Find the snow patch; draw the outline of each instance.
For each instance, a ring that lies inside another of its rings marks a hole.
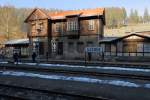
[[[96,66],[98,67],[92,66],[85,66],[87,67],[83,66],[72,65],[58,64],[39,64],[39,66],[45,66],[52,67],[50,66],[63,67],[76,67],[89,68],[93,68],[107,70],[114,70],[125,71],[129,71],[142,72],[150,72],[150,69],[144,69],[134,68],[130,68],[116,67],[106,67]]]
[[[141,69],[137,68],[130,68],[116,67],[106,67],[96,66],[98,67],[94,66],[85,66],[87,67],[83,66],[73,65],[59,64],[52,64],[38,63],[40,64],[36,63],[23,63],[19,62],[18,64],[34,65],[37,65],[42,67],[46,66],[47,67],[54,67],[52,66],[57,67],[72,67],[85,68],[94,69],[92,68],[107,70],[112,70],[125,71],[141,72],[150,72],[150,69],[143,69],[139,68]],[[4,63],[9,63],[7,62],[0,62],[1,63],[6,64]]]
[[[123,71],[121,70],[126,71],[132,71],[145,72],[150,72],[150,70],[148,69],[144,69],[132,68],[128,68],[116,67],[102,67],[99,69],[104,69],[108,70],[106,69],[111,70],[118,70]]]
[[[37,65],[37,63],[23,63],[21,64],[32,65]]]
[[[134,87],[140,87],[140,86],[134,83],[129,82],[125,81],[122,81],[118,80],[120,81],[117,80],[108,82],[110,84],[121,86],[119,85],[123,86]]]
[[[2,64],[7,64],[9,62],[0,62]]]
[[[83,66],[72,65],[58,64],[39,64],[39,66],[43,66],[52,67],[52,66],[59,67],[76,67],[89,68],[89,69],[92,68],[100,69],[107,70],[114,70],[125,71],[129,71],[142,72],[150,72],[150,70],[148,69],[143,69],[133,68],[129,68],[115,67],[105,67],[97,66],[99,67],[91,66],[85,66],[87,67]]]
[[[42,74],[30,73],[24,72],[8,71],[0,71],[0,74],[3,75],[9,75],[21,77],[21,76],[30,77],[42,78],[47,79],[61,80],[70,81],[86,82],[91,83],[106,84],[118,86],[126,87],[130,87],[137,88],[142,86],[140,85],[132,82],[120,80],[102,80],[94,78],[82,77],[69,76],[59,75],[46,75]],[[149,88],[147,87],[145,86],[145,88]],[[147,86],[149,86],[148,84]]]
[[[146,88],[150,88],[150,84],[145,84],[144,88],[145,87]]]

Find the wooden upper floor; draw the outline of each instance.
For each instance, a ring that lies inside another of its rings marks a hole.
[[[100,34],[98,35],[103,36],[104,31],[105,19],[105,10],[103,9],[97,8],[95,9],[82,10],[70,11],[66,11],[50,13],[44,11],[40,9],[34,9],[34,11],[29,15],[25,21],[27,23],[28,23],[29,30],[28,31],[28,36],[33,36],[31,37],[38,36],[57,36],[55,37],[62,36],[82,36],[95,35]]]

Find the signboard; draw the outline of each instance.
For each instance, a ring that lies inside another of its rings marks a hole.
[[[85,52],[97,53],[102,52],[102,48],[100,47],[86,47],[85,50]]]

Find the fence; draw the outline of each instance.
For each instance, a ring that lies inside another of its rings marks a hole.
[[[133,56],[134,58],[134,56],[138,57],[142,57],[142,56],[146,57],[150,57],[150,52],[104,52],[104,55],[107,56]]]

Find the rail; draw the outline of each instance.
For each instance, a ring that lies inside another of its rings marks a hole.
[[[58,95],[61,96],[59,95],[64,96],[69,96],[73,98],[81,98],[83,100],[115,100],[113,99],[106,98],[100,97],[93,97],[85,95],[80,95],[68,93],[56,92],[51,91],[42,89],[38,89],[26,87],[17,86],[4,84],[0,84],[1,89],[3,87],[8,89],[12,89],[17,90],[15,89],[22,91],[28,91],[32,92],[30,91],[35,92],[45,93],[52,94],[50,96],[54,95],[54,96]],[[25,98],[21,95],[16,95],[18,94],[13,95],[9,95],[4,93],[2,94],[0,94],[1,97],[6,97],[12,100],[14,99],[15,100],[26,100],[26,98]]]

